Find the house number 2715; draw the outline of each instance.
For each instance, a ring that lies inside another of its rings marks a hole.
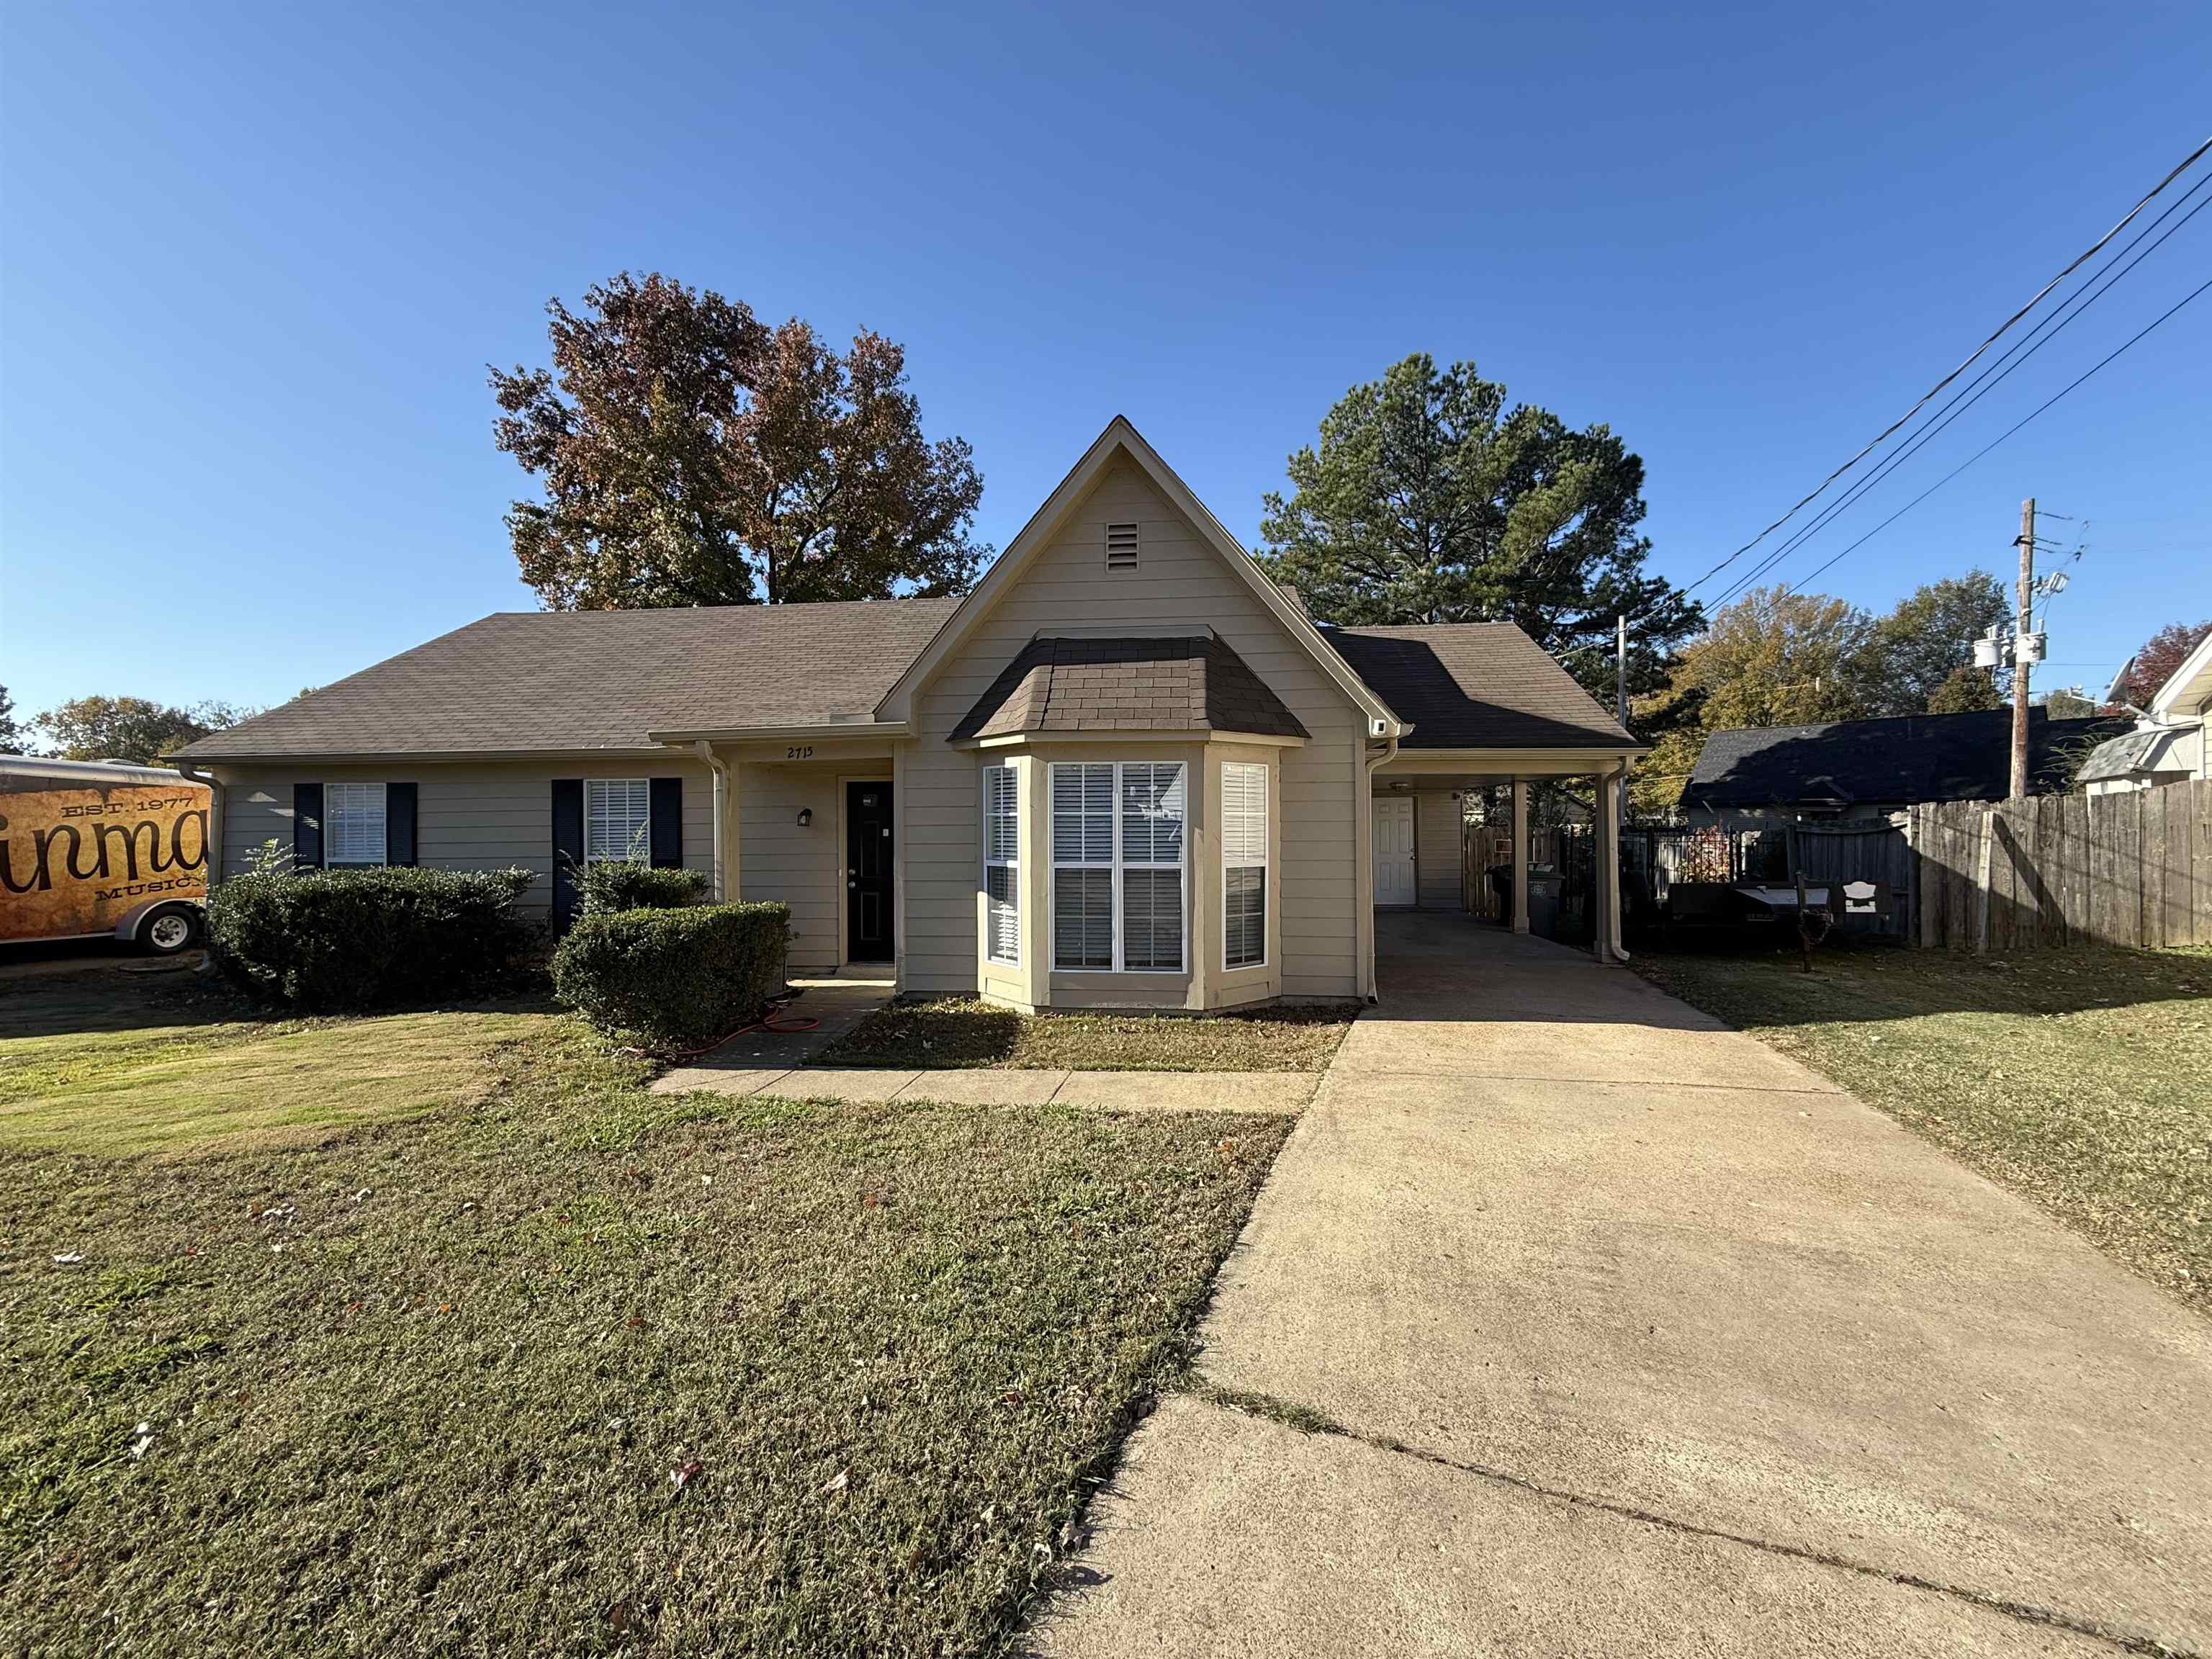
[[[790,746],[787,750],[787,759],[793,761],[811,759],[814,751],[812,744]]]

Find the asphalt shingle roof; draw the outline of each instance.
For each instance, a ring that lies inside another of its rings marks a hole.
[[[650,748],[649,731],[823,723],[866,716],[960,602],[947,598],[765,606],[494,614],[191,745],[180,752],[191,760],[349,755],[507,753]]]
[[[1753,808],[1802,802],[1892,803],[2004,799],[2009,789],[2011,710],[2004,708],[1766,728],[1723,730],[1709,734],[1682,796],[1683,805],[1723,808]],[[2128,722],[2105,717],[2055,720],[2038,708],[2030,711],[2029,755],[2032,793],[2056,793],[2067,787],[2069,766],[2077,751],[2127,728]]]
[[[1623,747],[1636,742],[1549,653],[1510,622],[1326,629],[1322,632],[1362,679],[1414,729],[1402,742],[1404,749]]]
[[[1034,640],[1010,663],[951,733],[955,739],[1008,736],[1031,732],[1111,731],[1219,731],[1300,737],[1310,735],[1289,708],[1231,648],[1211,635],[1171,637],[1045,637]]]

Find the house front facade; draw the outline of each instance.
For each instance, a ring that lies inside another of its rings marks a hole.
[[[1372,995],[1375,908],[1460,903],[1462,791],[1564,776],[1591,777],[1611,804],[1639,746],[1549,657],[1510,623],[1351,629],[1317,627],[1259,568],[1126,420],[1115,420],[968,596],[775,607],[495,615],[186,748],[176,763],[215,786],[219,874],[234,872],[270,841],[302,864],[532,867],[541,878],[525,902],[558,925],[574,910],[576,870],[599,858],[641,857],[706,872],[718,896],[788,904],[794,975],[880,967],[908,995],[978,995],[1016,1008],[1209,1008]],[[1618,893],[1600,893],[1599,954],[1618,951]]]

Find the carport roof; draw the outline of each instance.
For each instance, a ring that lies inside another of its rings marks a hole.
[[[1598,704],[1550,654],[1510,623],[1464,623],[1408,626],[1324,629],[1323,635],[1368,686],[1414,729],[1401,741],[1402,749],[1582,748],[1612,750],[1637,747],[1636,739]]]

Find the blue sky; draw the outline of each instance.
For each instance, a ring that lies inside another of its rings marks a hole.
[[[0,676],[26,712],[88,691],[264,702],[337,677],[494,609],[526,609],[500,518],[527,480],[492,444],[484,365],[544,360],[543,304],[622,269],[657,269],[842,337],[865,325],[904,343],[929,430],[968,437],[988,483],[979,531],[1000,546],[1112,413],[1126,412],[1240,535],[1335,396],[1412,349],[1463,359],[1572,422],[1607,421],[1646,459],[1656,568],[1693,579],[1857,448],[2212,129],[2212,8],[2035,3],[1997,7],[1510,9],[926,9],[12,6],[0,31]],[[2020,498],[2091,521],[2089,551],[2053,612],[2051,683],[2101,681],[2152,628],[2212,614],[2212,294],[1816,584],[1869,606],[1976,562],[2007,570]],[[2212,213],[2191,223],[1948,433],[1776,574],[1804,574],[2212,273]]]

